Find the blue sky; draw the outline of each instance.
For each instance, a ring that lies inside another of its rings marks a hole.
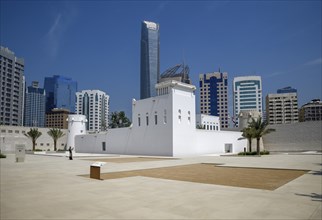
[[[34,79],[43,85],[44,77],[56,74],[71,77],[78,82],[78,89],[99,89],[110,95],[110,106],[112,111],[125,110],[128,116],[131,112],[131,98],[139,99],[140,43],[141,21],[146,20],[160,23],[160,55],[161,73],[170,67],[183,62],[189,65],[192,81],[197,87],[199,73],[215,72],[219,70],[228,72],[229,81],[230,113],[232,109],[232,81],[234,76],[253,75],[260,75],[262,78],[264,98],[268,93],[275,93],[277,89],[288,86],[298,89],[299,104],[301,105],[315,98],[321,98],[321,1],[176,1],[27,1],[1,1],[1,45],[9,48],[19,57],[25,57],[25,74],[28,86]]]

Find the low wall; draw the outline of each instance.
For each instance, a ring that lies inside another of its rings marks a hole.
[[[11,126],[1,125],[0,128],[0,148],[2,152],[10,153],[15,152],[15,146],[18,144],[22,144],[26,146],[26,150],[32,150],[32,143],[31,139],[23,135],[29,131],[30,131],[30,127],[15,126]],[[35,148],[40,150],[47,151],[54,151],[54,143],[52,137],[47,134],[50,128],[37,128],[43,134],[37,139]],[[63,150],[67,142],[67,129],[61,129],[65,135],[57,140],[57,146],[56,144],[57,149]]]
[[[322,150],[322,121],[311,121],[309,122],[302,122],[290,124],[273,125],[269,125],[269,128],[273,128],[277,130],[264,136],[263,137],[263,142],[266,150],[274,152],[275,151],[320,151]]]
[[[137,132],[129,128],[120,128],[118,129],[111,129],[107,132],[93,134],[81,135],[76,136],[75,140],[76,152],[79,153],[97,153],[116,154],[139,155],[162,156],[191,156],[218,153],[225,153],[225,144],[232,144],[231,152],[236,153],[241,152],[247,145],[246,139],[240,140],[241,132],[234,132],[222,131],[216,132],[196,129],[195,131],[190,134],[185,136],[185,139],[175,139],[170,132],[166,133],[154,133],[153,135],[148,132]],[[105,151],[104,148],[104,143],[105,141]]]
[[[166,156],[172,156],[172,140],[161,135],[157,133],[152,134],[150,130],[142,131],[135,131],[130,128],[118,128],[116,129],[110,129],[106,132],[100,133],[83,135],[79,135],[75,137],[75,149],[77,153],[99,153],[114,154],[137,155],[148,155],[155,156],[153,155]],[[103,141],[106,145],[105,151],[103,148]]]

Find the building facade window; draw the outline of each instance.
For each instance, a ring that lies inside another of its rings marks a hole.
[[[165,109],[164,111],[164,124],[168,123],[167,122],[167,113]]]
[[[102,142],[102,151],[106,151],[106,142]]]

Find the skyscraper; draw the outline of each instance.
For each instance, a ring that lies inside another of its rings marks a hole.
[[[143,21],[141,28],[141,53],[140,76],[140,98],[143,99],[151,97],[156,96],[155,86],[158,82],[160,77],[160,52],[159,29],[159,24],[152,22],[147,21]]]
[[[200,114],[206,114],[215,116],[219,116],[220,122],[222,128],[228,128],[229,123],[228,122],[228,79],[227,81],[228,75],[227,71],[223,73],[221,72],[215,72],[213,73],[199,74],[200,92]]]
[[[240,77],[235,77],[233,81],[233,108],[234,116],[237,120],[239,112],[242,110],[257,111],[262,115],[262,88],[261,77],[259,76],[244,76]],[[237,121],[237,126],[238,124],[238,119]]]
[[[75,95],[77,91],[77,82],[72,80],[73,79],[69,78],[63,76],[57,75],[52,76],[54,77],[45,77],[44,84],[44,88],[46,92],[46,112],[50,112],[51,110],[55,108],[60,108],[67,109],[72,113],[76,112],[75,111],[75,101],[76,103]]]
[[[24,65],[24,58],[17,58],[14,53],[7,48],[1,46],[0,55],[0,124],[6,125],[23,126],[24,98],[25,88]]]
[[[33,83],[32,81],[32,86],[27,87],[25,99],[25,113],[24,126],[35,127],[44,127],[45,125],[45,110],[46,94],[44,89],[43,88],[39,88],[39,83],[35,81]]]
[[[298,122],[298,109],[297,90],[293,88],[289,87],[285,87],[287,88],[278,89],[276,94],[268,94],[266,97],[266,118],[268,123],[271,124],[278,124],[293,123]]]
[[[98,90],[84,90],[76,93],[76,114],[78,114],[85,115],[88,121],[86,125],[86,129],[90,131],[99,131],[104,130],[106,129],[108,125],[109,103],[109,97],[105,92]]]

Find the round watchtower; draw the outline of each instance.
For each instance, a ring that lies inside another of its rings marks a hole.
[[[85,115],[76,115],[72,114],[74,115],[68,115],[67,122],[68,120],[68,129],[67,146],[67,150],[68,150],[70,146],[73,150],[73,152],[76,152],[75,145],[75,136],[78,135],[86,134],[86,124],[87,120]]]

